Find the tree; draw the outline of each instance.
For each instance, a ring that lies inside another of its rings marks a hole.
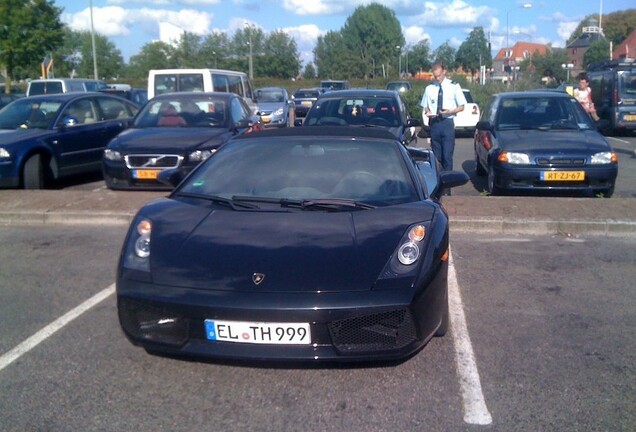
[[[302,75],[304,80],[305,79],[312,79],[316,78],[316,71],[314,66],[313,63],[310,63],[306,64]]]
[[[64,38],[62,46],[52,54],[55,60],[54,71],[56,76],[66,76],[93,77],[94,73],[93,53],[92,44],[92,37],[90,31],[73,31],[67,28],[64,33]],[[124,61],[120,50],[103,35],[95,34],[95,49],[97,60],[98,72],[101,77],[109,78],[120,76],[124,68]]]
[[[531,79],[539,83],[542,78],[547,77],[553,80],[555,84],[559,82],[565,81],[567,73],[561,65],[568,62],[566,49],[560,48],[553,48],[544,54],[536,52],[531,55],[530,58],[523,60],[520,64],[521,70],[528,71]]]
[[[359,59],[356,54],[349,49],[345,43],[342,32],[330,31],[323,36],[319,36],[317,42],[316,46],[313,51],[315,64],[318,70],[318,75],[322,78],[333,78],[348,79],[356,76],[353,72],[359,65]]]
[[[16,70],[20,68],[35,71],[39,76],[39,66],[46,54],[50,52],[62,44],[63,36],[63,26],[60,20],[61,9],[54,6],[53,1],[45,0],[1,0],[0,5],[0,62],[6,69],[7,73],[5,91],[10,92],[12,79]]]
[[[442,64],[444,66],[449,69],[452,68],[455,63],[455,48],[451,47],[448,41],[446,41],[435,50],[433,54],[434,63]]]
[[[584,68],[586,68],[592,63],[610,59],[610,46],[609,42],[605,39],[599,39],[591,44],[588,48],[584,54],[583,60],[584,64]]]
[[[262,75],[272,77],[287,79],[295,77],[299,74],[300,66],[299,54],[296,43],[288,34],[280,30],[278,30],[269,34],[266,38],[263,47],[261,62]]]
[[[228,60],[231,69],[248,72],[249,68],[250,43],[252,48],[251,48],[254,76],[264,76],[262,55],[263,45],[265,38],[263,30],[257,27],[249,25],[242,29],[237,30],[232,38],[231,47],[231,53],[233,53]]]
[[[231,42],[227,34],[223,32],[216,32],[206,35],[201,44],[200,55],[202,61],[206,68],[211,68],[230,69],[226,59],[230,58],[231,48]]]
[[[201,53],[201,37],[193,33],[187,32],[182,33],[174,52],[174,61],[178,68],[201,68],[206,66],[202,64]]]
[[[381,64],[389,65],[394,64],[397,74],[398,57],[405,42],[400,23],[391,9],[377,3],[373,3],[369,5],[357,7],[354,12],[346,21],[341,31],[344,42],[348,49],[358,57],[359,61],[355,71],[361,76],[375,75],[374,68]]]
[[[408,50],[408,73],[415,74],[420,71],[430,71],[432,64],[430,59],[431,55],[431,52],[428,40],[425,39],[420,41]]]
[[[614,12],[603,16],[603,19],[601,23],[605,37],[616,46],[626,39],[629,34],[636,28],[636,9],[628,9]],[[590,20],[595,20],[598,26],[599,14],[593,14],[587,16],[581,21],[568,40],[566,46],[573,42],[576,38],[582,34],[583,27],[590,26]]]
[[[491,55],[488,48],[488,44],[482,27],[475,27],[470,33],[466,40],[460,45],[455,57],[455,64],[462,67],[466,71],[470,71],[473,76],[480,70],[480,66],[484,65],[489,68],[492,64]]]
[[[130,58],[129,67],[129,73],[131,77],[138,78],[147,78],[149,69],[160,69],[177,68],[174,52],[174,48],[170,45],[164,42],[156,41],[144,45],[139,53]]]

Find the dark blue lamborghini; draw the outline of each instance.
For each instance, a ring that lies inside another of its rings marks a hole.
[[[448,325],[447,272],[449,249],[449,220],[438,200],[444,189],[467,183],[468,177],[462,172],[438,172],[430,150],[407,148],[386,130],[338,127],[294,128],[259,132],[233,139],[183,179],[179,170],[161,172],[160,180],[179,184],[170,195],[145,205],[134,218],[121,253],[117,275],[118,314],[123,331],[133,343],[153,352],[203,356],[219,359],[320,360],[401,360],[422,348],[431,337],[445,335]]]

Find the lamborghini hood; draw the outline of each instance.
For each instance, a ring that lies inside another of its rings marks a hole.
[[[312,211],[235,211],[194,206],[177,201],[165,200],[160,211],[148,213],[153,224],[150,265],[153,283],[207,290],[254,291],[265,292],[314,292],[359,291],[372,289],[382,271],[408,228],[415,223],[430,225],[437,207],[433,203],[420,202],[368,210],[334,212]]]

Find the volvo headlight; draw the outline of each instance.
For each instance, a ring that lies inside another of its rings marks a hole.
[[[198,150],[191,153],[190,153],[188,157],[190,161],[195,162],[199,162],[203,161],[207,159],[213,154],[216,152],[216,149],[212,149],[210,150]]]
[[[123,159],[121,153],[118,151],[110,149],[105,149],[104,152],[104,158],[108,160],[115,161],[120,161]]]
[[[510,152],[503,151],[498,157],[498,161],[513,164],[529,164],[530,162],[529,157],[526,153]]]
[[[611,151],[607,152],[602,152],[592,155],[591,160],[591,164],[605,164],[616,163],[618,162],[618,158],[615,152]]]

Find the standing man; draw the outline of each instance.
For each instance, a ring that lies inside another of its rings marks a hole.
[[[440,64],[434,64],[432,70],[434,82],[426,87],[420,104],[425,115],[429,118],[431,147],[441,165],[443,170],[453,170],[453,156],[455,144],[455,137],[454,118],[456,113],[463,111],[466,103],[467,103],[460,85],[446,78],[446,69]]]

